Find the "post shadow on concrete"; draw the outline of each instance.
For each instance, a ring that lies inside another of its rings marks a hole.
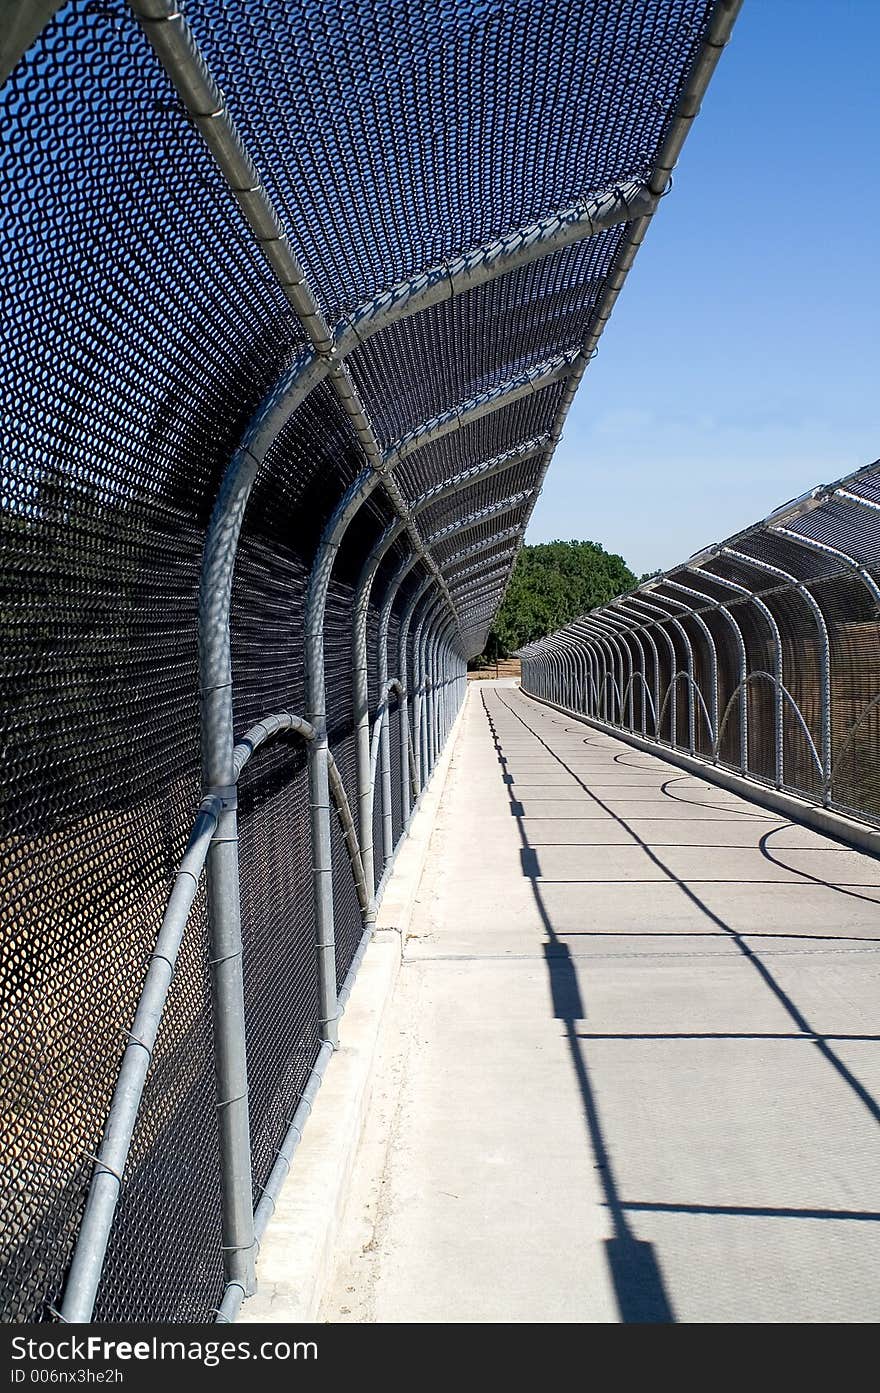
[[[521,858],[524,875],[529,878],[537,907],[548,938],[544,950],[554,1014],[563,1024],[571,1059],[583,1101],[589,1139],[614,1230],[613,1237],[605,1240],[605,1249],[621,1321],[626,1324],[649,1323],[675,1323],[675,1318],[652,1244],[639,1240],[633,1235],[620,1199],[610,1156],[606,1146],[596,1099],[577,1033],[577,1022],[584,1019],[585,1013],[577,976],[568,945],[558,938],[543,900],[538,879],[539,869],[536,852],[528,843],[520,805],[512,797],[513,776],[507,771],[507,761],[484,694],[480,693],[511,803],[520,809],[515,815],[522,843]]]
[[[622,1323],[670,1323],[676,1321],[653,1244],[636,1239],[628,1223],[627,1212],[713,1213],[870,1221],[880,1219],[873,1211],[843,1211],[637,1203],[625,1203],[619,1194],[593,1088],[583,1054],[583,1042],[600,1036],[577,1030],[576,1023],[586,1018],[581,991],[568,945],[559,939],[541,894],[539,858],[526,833],[523,804],[514,797],[515,782],[484,691],[482,701],[522,845],[520,855],[523,874],[528,878],[547,938],[544,950],[554,1014],[564,1025],[570,1055],[583,1100],[588,1133],[614,1229],[614,1238],[605,1241],[609,1267]],[[794,1031],[760,1038],[801,1039],[814,1046],[875,1120],[880,1123],[880,1104],[831,1047],[830,1041],[873,1040],[875,1036],[824,1035],[814,1031],[799,1008],[739,932],[714,913],[685,881],[675,874],[624,818],[612,810],[497,692],[496,701],[531,734],[595,804],[616,821],[721,934],[733,942],[791,1018]],[[675,1036],[661,1034],[625,1038],[750,1038],[726,1034]],[[860,898],[872,899],[808,874],[809,879]],[[768,860],[775,859],[767,849],[772,830],[761,837],[759,847]],[[677,801],[686,801],[669,792],[663,783],[662,792]]]
[[[674,873],[652,847],[644,841],[623,817],[608,806],[522,718],[514,709],[499,697],[501,703],[568,773],[590,799],[628,832],[667,879],[676,885],[694,906],[726,937],[730,939],[758,974],[792,1020],[798,1035],[809,1039],[864,1106],[875,1121],[880,1122],[880,1104],[852,1073],[844,1062],[828,1045],[830,1037],[815,1031],[760,957],[754,952],[746,941],[752,934],[744,935],[727,923],[702,900],[690,884]],[[873,898],[825,879],[814,877],[796,868],[790,868],[797,874],[842,894],[874,903]],[[773,860],[767,848],[769,832],[760,839],[761,850],[766,859]],[[666,793],[668,780],[660,789]],[[520,821],[521,837],[526,838]]]

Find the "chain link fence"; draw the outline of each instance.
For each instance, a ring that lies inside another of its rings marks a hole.
[[[3,1010],[2,1314],[4,1320],[195,1321],[230,1319],[253,1286],[254,1254],[327,1061],[391,863],[463,698],[466,659],[481,650],[569,406],[667,181],[738,9],[734,0],[499,0],[499,4],[336,0],[304,5],[265,0],[76,0],[11,4],[2,50],[3,457],[0,539],[4,641],[0,1000]]]
[[[523,690],[596,720],[868,821],[880,824],[880,623],[880,461],[778,509],[769,518],[574,621],[551,636],[522,650]]]

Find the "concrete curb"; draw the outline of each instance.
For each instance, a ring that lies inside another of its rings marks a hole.
[[[368,948],[342,1021],[340,1046],[331,1059],[289,1175],[262,1243],[257,1265],[258,1292],[242,1306],[240,1323],[308,1323],[316,1321],[332,1265],[336,1240],[372,1092],[375,1060],[380,1046],[445,783],[467,705],[466,697],[397,855],[378,911],[376,930]]]
[[[845,843],[854,849],[880,858],[880,829],[786,792],[779,791],[715,765],[700,757],[676,751],[576,712],[548,699],[538,697],[521,688],[523,696],[548,707],[639,750],[652,754],[670,764],[781,815]]]

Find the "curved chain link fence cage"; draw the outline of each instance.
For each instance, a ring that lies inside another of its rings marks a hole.
[[[880,824],[880,623],[880,465],[880,461],[779,508],[768,519],[710,548],[522,650],[524,690],[588,717],[867,821]]]
[[[393,857],[462,700],[466,659],[481,650],[569,406],[658,202],[737,12],[737,0],[501,0],[497,3],[333,0],[312,4],[175,0],[38,0],[3,37],[3,400],[2,577],[3,751],[0,996],[3,1010],[6,1181],[1,1200],[4,1320],[198,1321],[231,1317],[252,1282],[253,1252],[326,1061]],[[858,580],[821,571],[837,660],[853,675],[832,716],[835,731],[852,724],[870,644]],[[802,602],[782,586],[774,603],[784,644],[798,644],[810,627]],[[858,748],[837,773],[836,798],[863,802]],[[786,734],[786,767],[806,782],[810,767],[797,734]],[[810,730],[816,722],[806,664],[796,694]],[[767,771],[760,720],[753,719],[754,768]],[[686,730],[686,702],[678,701],[676,739]],[[755,618],[749,653],[766,641]]]

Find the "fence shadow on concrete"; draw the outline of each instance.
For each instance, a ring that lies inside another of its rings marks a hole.
[[[636,1238],[626,1216],[634,1212],[654,1212],[854,1220],[870,1222],[880,1219],[880,1212],[859,1209],[627,1202],[620,1194],[611,1151],[603,1126],[595,1089],[584,1053],[584,1042],[620,1038],[642,1040],[701,1039],[809,1040],[875,1122],[880,1122],[880,1104],[833,1047],[832,1042],[878,1040],[876,1034],[826,1035],[813,1028],[804,1012],[738,930],[711,909],[688,882],[672,870],[627,819],[605,802],[499,692],[495,700],[530,734],[596,806],[609,815],[712,927],[710,934],[730,940],[783,1009],[792,1023],[792,1032],[742,1034],[723,1032],[604,1035],[577,1029],[586,1016],[582,995],[583,989],[568,944],[560,937],[546,904],[538,855],[527,834],[524,804],[514,795],[518,784],[484,691],[481,698],[522,845],[520,860],[547,936],[544,951],[554,1015],[563,1025],[572,1064],[582,1096],[588,1136],[615,1235],[606,1241],[608,1264],[622,1323],[670,1323],[676,1320],[655,1245]],[[811,882],[872,903],[874,897],[793,867],[788,868]],[[783,828],[777,824],[761,834],[756,845],[765,859],[781,864],[767,847],[770,839]],[[664,797],[687,802],[671,790],[672,778],[659,785]],[[605,744],[605,737],[586,736],[584,744]],[[847,940],[847,935],[821,935],[817,937]],[[749,932],[748,938],[766,936]],[[859,937],[858,942],[877,942]]]

